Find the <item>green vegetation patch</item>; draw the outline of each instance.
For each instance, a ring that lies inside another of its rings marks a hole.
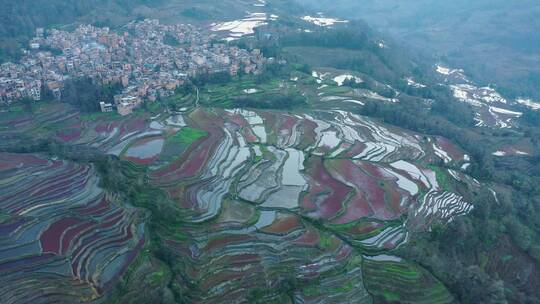
[[[177,47],[181,45],[180,43],[175,37],[168,33],[167,32],[162,42],[170,46]]]
[[[7,113],[21,113],[26,111],[23,105],[13,105],[15,106],[10,106]]]
[[[146,278],[147,283],[151,284],[152,285],[158,285],[164,278],[166,274],[164,270],[160,270],[152,273]]]
[[[434,165],[427,166],[436,173],[436,178],[437,182],[441,188],[447,191],[451,191],[451,182],[447,173],[445,169]]]
[[[329,235],[325,233],[321,233],[320,237],[320,241],[319,243],[321,247],[322,248],[326,249],[331,248],[332,244],[332,237]]]
[[[122,117],[117,113],[115,112],[104,112],[106,113],[100,112],[95,112],[93,113],[89,113],[81,114],[80,116],[82,120],[87,121],[95,121],[101,119],[118,119]]]
[[[196,7],[193,7],[185,9],[182,12],[182,16],[190,18],[197,20],[206,20],[212,18],[211,14],[207,11],[201,8]]]
[[[178,144],[185,145],[189,146],[190,145],[194,142],[208,135],[206,131],[199,129],[187,127],[183,128],[178,132],[174,135],[168,138],[167,141],[168,144]]]
[[[348,94],[352,93],[352,92],[351,88],[344,86],[337,86],[333,85],[335,86],[328,86],[322,89],[321,91],[327,94],[336,95],[341,95]]]
[[[189,127],[185,127],[173,135],[168,137],[167,138],[159,158],[160,161],[170,162],[175,160],[179,158],[184,152],[188,147],[198,140],[208,135],[208,133],[203,130]]]
[[[8,214],[2,211],[0,211],[0,223],[1,223],[5,222],[11,218],[12,217]]]
[[[225,83],[208,84],[200,91],[200,105],[229,108],[236,107],[280,109],[289,109],[301,106],[306,105],[306,101],[294,83],[288,80],[283,80],[284,76],[273,76],[266,74],[256,76],[250,76],[236,77]]]
[[[147,110],[155,114],[160,112],[162,108],[162,104],[159,102],[147,102],[146,105]]]

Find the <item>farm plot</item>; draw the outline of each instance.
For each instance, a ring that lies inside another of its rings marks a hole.
[[[59,140],[70,141],[75,139],[79,136],[80,126],[80,115],[75,109],[68,105],[56,103],[41,103],[32,106],[32,111],[22,108],[16,108],[4,113],[0,114],[0,135],[2,139],[0,146],[19,143],[22,139],[31,138],[58,137]]]
[[[316,155],[327,155],[331,157],[341,157],[378,162],[383,161],[385,162],[400,159],[418,159],[425,155],[424,150],[417,139],[413,136],[399,131],[393,131],[382,125],[376,123],[368,119],[348,112],[336,110],[327,114],[326,116],[331,115],[324,120],[318,119],[308,116],[305,117],[317,124],[317,128],[313,131],[316,133],[316,145],[309,148],[310,152]]]
[[[364,82],[363,76],[354,75],[349,72],[331,69],[325,69],[312,72],[312,77],[318,85],[314,93],[313,89],[307,91],[312,93],[309,99],[310,103],[314,105],[319,109],[325,109],[329,110],[337,107],[341,109],[351,110],[360,108],[365,105],[367,101],[390,103],[399,103],[399,93],[389,86],[375,82],[381,91],[385,91],[384,96],[374,91],[367,89],[367,85]],[[351,86],[344,84],[352,82]]]
[[[308,167],[309,188],[303,196],[302,205],[305,216],[319,220],[327,227],[338,233],[356,246],[373,252],[395,248],[407,239],[407,229],[403,220],[410,209],[416,205],[420,192],[428,188],[418,179],[405,172],[401,172],[386,164],[377,164],[368,162],[343,159],[325,160],[313,158]]]
[[[151,119],[142,115],[125,118],[112,117],[80,118],[76,115],[65,121],[51,113],[47,114],[54,127],[49,130],[68,144],[91,145],[106,153],[119,154],[129,160],[151,165],[149,176],[152,184],[165,190],[189,215],[185,233],[190,235],[189,241],[167,240],[170,247],[181,256],[187,268],[186,275],[200,289],[193,291],[193,299],[202,302],[238,299],[253,295],[250,290],[257,286],[276,286],[284,280],[301,280],[303,288],[294,294],[299,301],[316,302],[326,298],[344,302],[347,297],[369,299],[362,274],[361,258],[356,250],[372,254],[384,253],[407,240],[409,225],[416,223],[427,225],[436,220],[447,221],[472,209],[460,197],[439,184],[436,172],[414,164],[434,149],[416,136],[343,111],[323,111],[301,114],[266,111],[198,109],[190,113]],[[1,229],[15,235],[6,241],[21,245],[5,246],[4,257],[21,256],[22,262],[3,259],[6,269],[21,269],[19,265],[26,263],[48,269],[55,265],[55,274],[41,273],[40,281],[56,286],[49,299],[68,299],[67,289],[91,299],[106,292],[132,259],[143,237],[136,211],[118,206],[97,187],[97,178],[91,167],[26,156],[20,160],[0,163],[2,179],[9,173],[9,182],[33,179],[27,183],[40,189],[28,191],[36,198],[4,203],[1,209]],[[37,183],[30,170],[49,166],[45,176],[64,175]],[[280,299],[280,293],[271,287],[257,294],[262,300]],[[466,160],[441,141],[433,142],[455,160]],[[23,276],[17,278],[21,290],[34,288],[36,283]],[[322,285],[328,292],[321,294],[314,289]],[[3,288],[3,294],[17,296]],[[14,279],[15,270],[7,277]],[[113,251],[123,255],[114,257]]]
[[[293,297],[300,303],[345,302],[352,298],[367,303],[372,300],[421,302],[423,292],[442,302],[447,299],[443,289],[419,267],[386,255],[408,240],[410,234],[436,223],[446,223],[473,209],[456,190],[478,183],[463,173],[438,166],[426,166],[446,157],[449,165],[459,165],[470,160],[459,148],[443,138],[426,137],[382,124],[371,119],[334,109],[298,113],[264,110],[198,108],[188,113],[162,114],[151,118],[141,113],[126,118],[103,116],[81,118],[78,114],[66,120],[50,112],[41,118],[52,122],[49,132],[69,145],[90,146],[133,162],[124,165],[146,170],[150,185],[159,188],[176,203],[185,222],[160,236],[182,272],[173,282],[191,301],[200,303],[233,302],[249,298],[264,302],[283,301],[288,284],[296,286]],[[14,291],[0,286],[0,296],[6,296],[14,302],[21,297],[29,301],[39,296],[37,286],[49,288],[43,298],[53,302],[71,302],[80,295],[91,301],[108,292],[137,254],[144,242],[143,228],[138,211],[123,205],[98,187],[99,179],[91,166],[47,159],[36,155],[1,154],[0,160],[0,200],[0,236],[0,270],[1,277],[18,283]],[[403,290],[403,281],[415,285],[416,290]],[[7,121],[20,118],[23,126],[25,118],[14,113]],[[385,284],[396,285],[396,290],[387,289]],[[382,281],[390,273],[390,281]]]
[[[274,111],[228,110],[199,108],[189,115],[191,133],[200,135],[186,141],[178,155],[168,155],[174,160],[158,168],[151,168],[150,177],[152,183],[165,190],[187,214],[188,223],[182,232],[190,236],[187,240],[168,239],[167,243],[179,257],[187,278],[198,288],[189,292],[195,302],[235,301],[249,296],[264,301],[280,300],[283,295],[275,286],[284,281],[301,281],[303,287],[294,294],[299,301],[316,302],[326,298],[341,301],[353,296],[361,302],[370,300],[371,295],[365,290],[361,253],[376,255],[384,254],[407,241],[411,225],[419,218],[427,217],[425,227],[434,221],[447,221],[470,210],[460,196],[441,187],[436,172],[415,164],[429,152],[431,143],[397,129],[392,129],[365,118],[341,111],[316,112],[311,115],[298,115]],[[384,268],[372,267],[371,272],[385,272]],[[457,208],[455,199],[468,208]],[[325,286],[325,294],[316,291],[320,286]],[[431,193],[443,195],[442,200]]]
[[[361,269],[352,265],[359,257],[354,254],[352,248],[335,237],[322,233],[312,226],[303,222],[295,215],[273,211],[259,211],[258,215],[251,225],[244,224],[242,228],[229,222],[220,222],[219,226],[205,230],[195,227],[189,230],[195,241],[185,242],[170,242],[170,246],[174,247],[184,260],[188,260],[187,269],[188,278],[201,289],[192,293],[194,302],[211,303],[217,301],[232,301],[253,296],[253,291],[264,286],[257,296],[263,301],[277,300],[283,295],[277,286],[284,280],[299,280],[305,283],[306,288],[295,296],[310,303],[321,297],[330,297],[342,301],[352,296],[367,299],[368,295],[363,287]],[[327,287],[325,294],[316,295],[307,287],[316,288],[320,283]],[[342,288],[345,281],[351,288]]]
[[[80,138],[72,143],[79,145],[84,145],[94,147],[106,153],[119,156],[130,144],[139,139],[146,137],[161,135],[163,131],[150,128],[150,123],[144,116],[131,116],[112,120],[107,118],[87,121],[83,122],[83,130]]]
[[[300,115],[293,115],[271,111],[265,111],[260,113],[244,110],[226,110],[226,113],[235,124],[242,128],[242,133],[249,143],[260,143],[275,146],[282,149],[287,148],[296,148],[313,155],[335,158],[350,158],[377,162],[381,161],[386,162],[402,159],[409,159],[414,160],[419,159],[425,155],[427,149],[415,136],[396,129],[391,129],[366,118],[348,112],[336,110],[315,112],[311,115],[306,114]]]
[[[178,159],[183,153],[187,149],[194,143],[207,136],[209,134],[200,129],[184,126],[178,131],[174,133],[167,136],[163,145],[163,147],[157,159],[158,165],[165,165],[170,163]]]
[[[396,257],[381,255],[383,256],[365,257],[363,264],[363,271],[367,290],[374,297],[376,302],[385,303],[454,303],[454,299],[446,287],[427,271],[414,264],[402,260]]]
[[[153,163],[158,157],[163,148],[165,140],[161,137],[148,137],[137,141],[126,149],[125,153],[123,154],[123,158],[131,161],[137,164],[146,165]]]
[[[289,95],[300,96],[300,92],[295,82],[289,80],[285,80],[281,78],[273,78],[260,82],[254,77],[248,75],[236,78],[225,84],[210,84],[201,89],[200,94],[200,104],[205,106],[214,107],[231,108],[243,104],[249,100],[248,104],[254,105],[265,108],[276,108],[271,101],[276,97],[281,96],[285,93]]]
[[[454,97],[460,101],[471,105],[475,113],[476,127],[487,127],[504,129],[515,128],[518,124],[517,118],[521,117],[524,114],[508,108],[511,103],[492,87],[479,87],[462,75],[456,80],[450,79],[450,83],[449,87],[453,92]],[[446,71],[456,71],[446,68],[437,67],[437,72],[446,76],[453,74]]]
[[[7,216],[0,224],[0,281],[4,287],[0,288],[0,298],[4,299],[3,303],[40,302],[72,302],[82,298],[95,299],[108,291],[130,264],[144,244],[144,225],[137,210],[117,203],[98,187],[99,179],[91,166],[56,160],[49,160],[36,155],[1,153],[0,158],[0,211]]]
[[[95,148],[104,153],[119,156],[131,146],[132,151],[155,145],[156,141],[145,139],[149,137],[159,137],[178,130],[182,125],[183,119],[182,115],[171,116],[167,121],[160,121],[156,118],[152,119],[147,114],[138,114],[125,117],[121,117],[113,113],[99,113],[82,115],[69,105],[58,103],[45,103],[36,105],[32,112],[26,111],[16,112],[0,117],[0,135],[3,139],[0,144],[15,145],[22,140],[41,139],[46,138],[59,141],[68,145],[75,145]],[[130,160],[144,164],[152,163],[152,157],[139,157],[135,156],[128,156]]]
[[[245,129],[257,126],[267,129],[266,122],[273,119],[268,114],[245,111],[213,111],[200,109],[191,114],[198,127],[209,135],[196,144],[189,147],[178,160],[151,173],[152,182],[168,191],[171,197],[178,199],[179,206],[190,211],[189,222],[186,233],[192,236],[188,241],[169,240],[169,245],[186,260],[186,274],[201,289],[192,293],[197,302],[231,301],[249,296],[254,287],[272,286],[286,278],[306,280],[315,286],[321,279],[334,292],[328,293],[337,299],[344,299],[348,296],[357,295],[367,297],[367,293],[362,287],[362,279],[359,269],[344,270],[354,256],[352,248],[336,237],[319,231],[288,210],[298,210],[301,192],[307,189],[307,180],[304,174],[305,153],[289,146],[297,140],[284,140],[292,133],[278,132],[283,134],[282,140],[268,136],[263,143],[261,133],[252,141],[247,139]],[[209,155],[200,159],[196,170],[175,170],[191,162],[191,157]],[[281,294],[274,289],[261,291],[261,298],[267,300],[277,299]],[[297,123],[298,117],[278,117],[282,121],[289,121],[283,129],[290,130]],[[352,282],[354,288],[349,288],[344,294],[340,286],[345,281]],[[308,299],[314,295],[297,294]],[[212,153],[200,153],[209,149]],[[268,145],[269,140],[277,145]]]

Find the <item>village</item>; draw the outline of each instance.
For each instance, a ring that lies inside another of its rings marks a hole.
[[[265,58],[258,49],[250,51],[221,42],[216,34],[187,24],[164,25],[157,20],[146,19],[129,23],[116,32],[108,28],[89,25],[81,25],[72,32],[56,29],[46,30],[40,27],[36,31],[36,35],[29,43],[29,47],[20,63],[5,63],[0,66],[0,102],[8,104],[18,99],[27,98],[36,101],[42,100],[42,90],[49,90],[56,99],[60,99],[65,80],[86,77],[100,85],[121,84],[122,92],[114,97],[114,101],[96,100],[103,112],[110,112],[115,109],[121,115],[128,115],[144,101],[153,102],[160,98],[171,96],[188,78],[203,74],[227,73],[234,77],[240,73],[260,75],[265,64],[272,62],[273,58]]]

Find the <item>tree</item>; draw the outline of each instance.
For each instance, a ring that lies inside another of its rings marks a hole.
[[[114,99],[114,95],[119,92],[121,88],[120,84],[102,86],[95,83],[90,78],[84,77],[85,78],[72,79],[65,81],[61,99],[63,102],[71,104],[82,112],[87,113],[96,112],[100,110],[99,103],[102,101],[108,103],[112,103]]]
[[[23,106],[25,110],[25,111],[32,112],[33,108],[32,106],[33,106],[34,101],[31,99],[27,97],[25,97],[20,100],[20,101]]]

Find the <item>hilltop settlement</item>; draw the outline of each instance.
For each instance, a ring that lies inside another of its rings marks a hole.
[[[9,103],[17,99],[28,98],[35,101],[41,100],[44,90],[48,90],[55,98],[60,99],[66,80],[85,77],[100,85],[122,84],[121,94],[114,95],[114,104],[97,100],[103,112],[113,111],[114,107],[122,115],[128,115],[144,101],[152,102],[158,99],[172,95],[179,86],[183,85],[186,79],[203,74],[227,73],[234,76],[239,73],[260,74],[265,64],[272,62],[274,58],[265,58],[258,49],[250,51],[228,44],[220,42],[216,34],[188,24],[165,25],[156,20],[133,21],[115,32],[108,28],[89,25],[81,25],[73,31],[37,28],[35,37],[29,42],[29,48],[20,62],[16,64],[10,62],[0,65],[0,102]]]

